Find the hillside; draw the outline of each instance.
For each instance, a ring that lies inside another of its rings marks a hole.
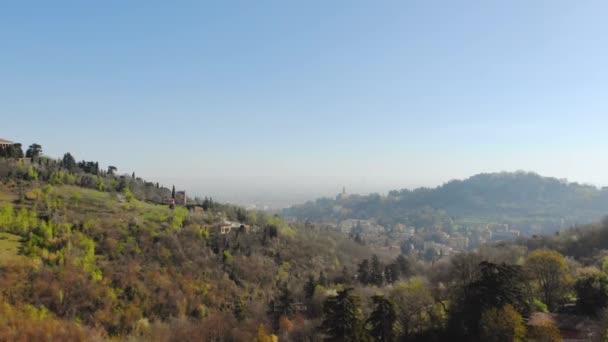
[[[18,339],[28,341],[102,340],[108,338],[167,341],[177,340],[202,341],[220,340],[251,341],[262,325],[270,330],[278,329],[279,314],[272,313],[279,297],[292,319],[291,304],[305,302],[310,311],[293,330],[294,334],[313,334],[325,294],[306,300],[303,285],[311,278],[321,278],[324,285],[355,271],[357,262],[372,255],[371,250],[341,236],[290,226],[277,217],[207,200],[195,201],[190,207],[161,204],[172,191],[130,175],[119,175],[97,169],[84,169],[78,166],[67,167],[63,161],[44,158],[28,162],[0,158],[0,318],[0,341]],[[391,255],[378,251],[383,261]]]
[[[504,223],[528,233],[538,233],[549,232],[573,225],[594,222],[599,220],[608,213],[608,190],[598,188],[541,176],[533,173],[515,172],[517,173],[502,173],[480,174],[464,180],[454,180],[434,188],[426,188],[395,190],[384,196],[374,194],[366,196],[352,195],[345,196],[339,195],[335,199],[323,198],[283,210],[284,216],[319,221],[328,221],[352,218],[359,219],[372,219],[387,225],[402,223],[416,227],[462,225],[471,225],[483,223]]]
[[[101,171],[94,162],[73,164],[68,157],[60,161],[41,157],[28,160],[0,157],[0,341],[319,341],[323,340],[380,341],[437,341],[452,340],[485,341],[498,329],[503,329],[503,340],[513,340],[512,331],[522,340],[558,340],[563,328],[557,318],[572,314],[597,336],[604,336],[608,323],[597,320],[608,305],[608,260],[605,248],[608,227],[605,223],[587,228],[573,228],[557,236],[522,239],[508,243],[481,246],[476,252],[427,256],[362,242],[318,225],[296,222],[288,224],[279,217],[200,199],[189,206],[162,204],[172,191],[136,177]],[[494,192],[511,191],[499,199],[513,206],[535,192],[516,193],[530,188],[524,180],[547,181],[545,199],[555,192],[554,187],[565,187],[564,193],[587,188],[589,198],[600,198],[595,189],[545,179],[530,174],[482,175],[463,182],[452,182],[437,189],[394,192],[387,197],[394,201],[413,201],[419,192],[432,199],[434,192],[466,193],[472,184],[494,185]],[[375,197],[348,196],[339,203],[364,203]],[[443,205],[451,210],[473,207],[446,200]],[[557,274],[549,288],[544,288],[543,274]],[[514,182],[494,180],[516,178],[520,190],[510,188]],[[519,213],[524,204],[520,203],[511,213]],[[490,206],[478,203],[478,207],[489,211]]]

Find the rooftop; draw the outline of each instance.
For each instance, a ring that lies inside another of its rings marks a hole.
[[[3,139],[0,138],[0,144],[13,144],[13,142]]]

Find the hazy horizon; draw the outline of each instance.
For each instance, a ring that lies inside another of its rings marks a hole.
[[[292,203],[339,193],[344,185],[352,193],[385,192],[392,189],[432,186],[486,172],[525,170],[599,186],[608,184],[608,161],[603,157],[608,149],[605,129],[608,125],[608,67],[608,3],[600,1],[518,1],[499,3],[477,1],[432,3],[424,1],[375,3],[352,1],[289,3],[276,1],[238,4],[134,2],[72,3],[0,4],[0,38],[4,43],[0,61],[0,137],[25,144],[40,143],[48,155],[58,158],[69,151],[78,159],[96,160],[149,180],[189,189],[192,193],[243,203],[256,201]]]

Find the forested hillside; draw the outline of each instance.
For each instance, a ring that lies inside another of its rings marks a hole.
[[[39,153],[28,159],[0,158],[0,315],[0,341],[26,340],[31,341],[103,340],[108,338],[168,341],[250,341],[257,335],[269,337],[281,331],[297,336],[316,336],[325,293],[324,287],[340,279],[350,283],[358,260],[373,255],[369,248],[328,232],[320,232],[287,225],[280,218],[217,203],[210,199],[196,199],[190,207],[162,205],[173,195],[171,190],[131,175],[118,175],[116,166],[102,171],[96,162],[75,162],[70,153],[57,160],[44,157]],[[320,287],[315,296],[303,286],[312,279]]]
[[[337,233],[302,222],[287,223],[276,217],[206,200],[193,206],[159,204],[173,192],[131,175],[118,175],[115,170],[101,171],[96,163],[73,163],[70,157],[57,160],[36,156],[30,159],[0,158],[0,341],[351,341],[558,341],[574,333],[594,341],[605,337],[607,324],[602,318],[608,303],[608,261],[605,242],[608,230],[606,223],[576,228],[551,237],[541,237],[482,247],[476,252],[443,256],[428,262],[418,257],[364,244]],[[573,333],[562,322],[563,318],[582,320]]]
[[[349,218],[362,219],[374,219],[387,226],[398,223],[419,227],[439,225],[478,223],[506,223],[525,232],[550,232],[573,225],[594,222],[599,220],[608,213],[608,190],[541,176],[533,173],[517,172],[505,173],[479,174],[464,180],[454,180],[432,189],[426,188],[395,190],[384,196],[374,194],[365,196],[353,195],[339,196],[335,199],[325,198],[292,207],[283,211],[285,216],[318,221],[340,220]]]

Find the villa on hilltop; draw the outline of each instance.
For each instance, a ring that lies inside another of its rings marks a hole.
[[[14,143],[10,141],[3,139],[0,138],[0,150],[4,150],[13,145]]]

